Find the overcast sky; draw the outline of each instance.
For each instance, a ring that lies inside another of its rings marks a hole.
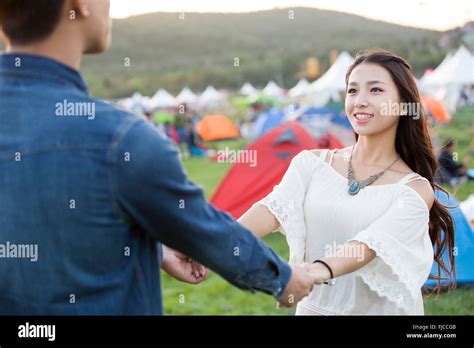
[[[398,24],[438,30],[445,30],[460,26],[467,22],[474,20],[474,1],[470,0],[394,0],[390,1],[376,0],[111,0],[111,13],[113,17],[120,18],[143,13],[162,11],[169,12],[247,12],[275,8],[298,7],[303,6],[345,12],[360,15],[368,18],[381,20]],[[297,11],[294,17],[297,21]]]

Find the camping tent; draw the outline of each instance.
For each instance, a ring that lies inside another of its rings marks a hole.
[[[276,108],[272,107],[264,111],[259,115],[257,117],[252,126],[250,137],[253,138],[257,138],[263,135],[272,129],[278,126],[283,122],[285,117],[284,113]]]
[[[178,102],[178,103],[185,104],[192,104],[196,102],[197,102],[198,98],[188,87],[186,87],[182,89],[182,90],[178,95],[176,98]]]
[[[307,95],[309,91],[309,82],[305,79],[300,79],[296,85],[292,88],[289,91],[289,96],[294,98],[298,97],[302,97]]]
[[[197,125],[197,130],[203,141],[209,141],[225,139],[231,139],[239,137],[239,131],[229,118],[225,116],[221,115],[210,115],[203,118]]]
[[[445,123],[450,120],[450,116],[448,112],[444,106],[443,102],[432,97],[426,96],[421,97],[422,104],[427,113],[433,117],[438,123]]]
[[[248,82],[246,82],[241,88],[239,92],[243,95],[249,96],[253,95],[257,93],[257,89],[254,87]]]
[[[424,93],[438,98],[443,100],[447,109],[452,112],[456,109],[462,91],[465,87],[474,85],[474,56],[462,45],[451,58],[447,57],[434,71],[424,76],[421,81],[421,88]]]
[[[312,149],[317,148],[317,144],[313,137],[300,125],[295,122],[289,122],[272,130],[252,144],[246,148],[242,154],[248,154],[255,153],[257,156],[256,166],[252,166],[248,163],[234,163],[222,181],[211,199],[211,201],[215,206],[228,212],[236,218],[240,217],[251,205],[268,194],[281,179],[288,167],[291,160],[296,154],[305,149]]]
[[[441,63],[440,63],[436,69],[444,69],[443,67],[452,59],[453,55],[452,51],[451,53],[450,51],[445,57]],[[422,85],[424,80],[426,80],[430,74],[431,74],[435,71],[434,70],[430,68],[431,69],[427,69],[424,74],[418,82],[422,83],[420,84]]]
[[[464,215],[459,207],[458,207],[448,209],[454,220],[455,240],[455,247],[454,251],[455,255],[456,275],[456,281],[459,286],[466,285],[472,285],[474,282],[474,233]],[[455,206],[459,203],[453,195],[448,196],[437,189],[435,193],[437,198],[443,205],[451,206]],[[425,285],[426,289],[437,285],[435,280],[428,280]],[[438,275],[437,264],[435,261],[432,268],[431,274]],[[447,254],[445,251],[442,257],[446,265],[447,263]],[[446,278],[446,276],[441,269],[441,276]],[[444,285],[446,282],[442,282]]]
[[[135,92],[130,98],[127,98],[120,101],[119,104],[120,105],[126,109],[139,114],[149,111],[150,107],[149,106],[150,99],[148,96],[144,96],[140,93],[139,92]]]
[[[460,203],[460,207],[467,220],[468,220],[473,228],[474,228],[474,194],[471,194],[466,200]]]
[[[153,109],[164,108],[174,107],[178,104],[177,103],[176,99],[169,93],[164,89],[159,89],[150,100],[149,102],[149,106]]]
[[[474,56],[462,45],[453,56],[449,58],[449,56],[432,72],[423,77],[422,82],[424,88],[437,87],[442,87],[448,85],[469,85],[474,84]]]
[[[340,101],[340,93],[345,90],[345,75],[349,67],[352,63],[354,59],[348,52],[344,51],[339,54],[339,55],[331,67],[318,79],[309,85],[309,92],[312,98],[313,104],[317,106],[324,106],[331,100]]]
[[[214,107],[219,105],[224,101],[224,97],[223,94],[218,91],[212,86],[208,86],[204,91],[199,97],[199,106],[205,108],[210,107]]]
[[[269,81],[265,87],[262,91],[262,93],[266,96],[276,98],[282,97],[285,93],[285,90],[280,87],[273,81]]]

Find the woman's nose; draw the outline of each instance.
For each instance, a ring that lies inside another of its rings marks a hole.
[[[366,98],[364,94],[360,93],[357,97],[354,104],[355,107],[364,107],[368,105],[368,103]]]

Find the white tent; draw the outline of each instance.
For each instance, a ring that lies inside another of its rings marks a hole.
[[[150,100],[148,105],[152,108],[164,108],[173,107],[177,105],[178,104],[176,99],[169,93],[164,89],[159,89],[155,94]]]
[[[241,88],[239,92],[243,95],[249,96],[253,95],[257,93],[257,89],[254,87],[248,82],[246,82]]]
[[[220,105],[224,100],[224,94],[216,90],[213,86],[208,86],[200,96],[199,99],[199,106],[204,107],[211,107]]]
[[[292,88],[289,91],[289,96],[292,97],[300,97],[305,96],[308,94],[309,90],[309,82],[305,79],[300,79],[296,85]]]
[[[474,194],[471,194],[465,201],[461,202],[460,203],[460,208],[465,216],[468,220],[469,222],[473,222],[474,220]]]
[[[262,92],[265,96],[277,98],[283,96],[285,92],[284,89],[283,89],[280,87],[272,80],[273,81],[269,81],[265,87],[262,91]]]
[[[440,69],[444,69],[443,67],[452,59],[453,55],[453,53],[449,52],[445,57],[441,63],[440,63],[436,69],[436,70]],[[432,71],[426,71],[419,81],[420,83],[420,85],[422,85],[424,80],[426,80],[428,76],[432,74],[434,71],[434,70]]]
[[[176,100],[179,102],[177,103],[188,104],[192,104],[196,102],[197,102],[198,98],[188,87],[184,87],[186,88],[183,88],[176,98]]]
[[[340,92],[345,91],[345,75],[349,67],[354,61],[353,57],[348,52],[344,51],[339,54],[339,55],[333,65],[318,79],[309,85],[309,90],[313,100],[313,104],[316,106],[324,106],[331,98],[336,101],[340,101]]]
[[[132,96],[132,97],[124,99],[120,101],[119,102],[119,106],[120,105],[126,109],[136,113],[143,113],[147,111],[149,111],[149,104],[150,98],[146,96],[141,95],[141,93],[137,92],[135,92]]]
[[[474,84],[474,56],[462,45],[455,54],[451,58],[447,57],[434,71],[423,78],[422,82],[425,87],[440,86],[444,86],[452,84],[461,85],[467,85]]]
[[[443,100],[447,108],[451,113],[455,110],[462,90],[467,86],[474,85],[474,56],[462,45],[452,57],[447,56],[439,66],[432,72],[424,75],[421,81],[422,92]]]

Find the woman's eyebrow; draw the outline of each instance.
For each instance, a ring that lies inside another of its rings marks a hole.
[[[387,84],[383,82],[378,80],[371,80],[373,81],[369,81],[365,84],[369,85],[378,84]],[[356,86],[359,84],[356,82],[351,82],[347,85],[350,86]]]
[[[376,80],[371,80],[373,81],[368,81],[367,83],[368,85],[379,84],[385,84],[384,82]]]

